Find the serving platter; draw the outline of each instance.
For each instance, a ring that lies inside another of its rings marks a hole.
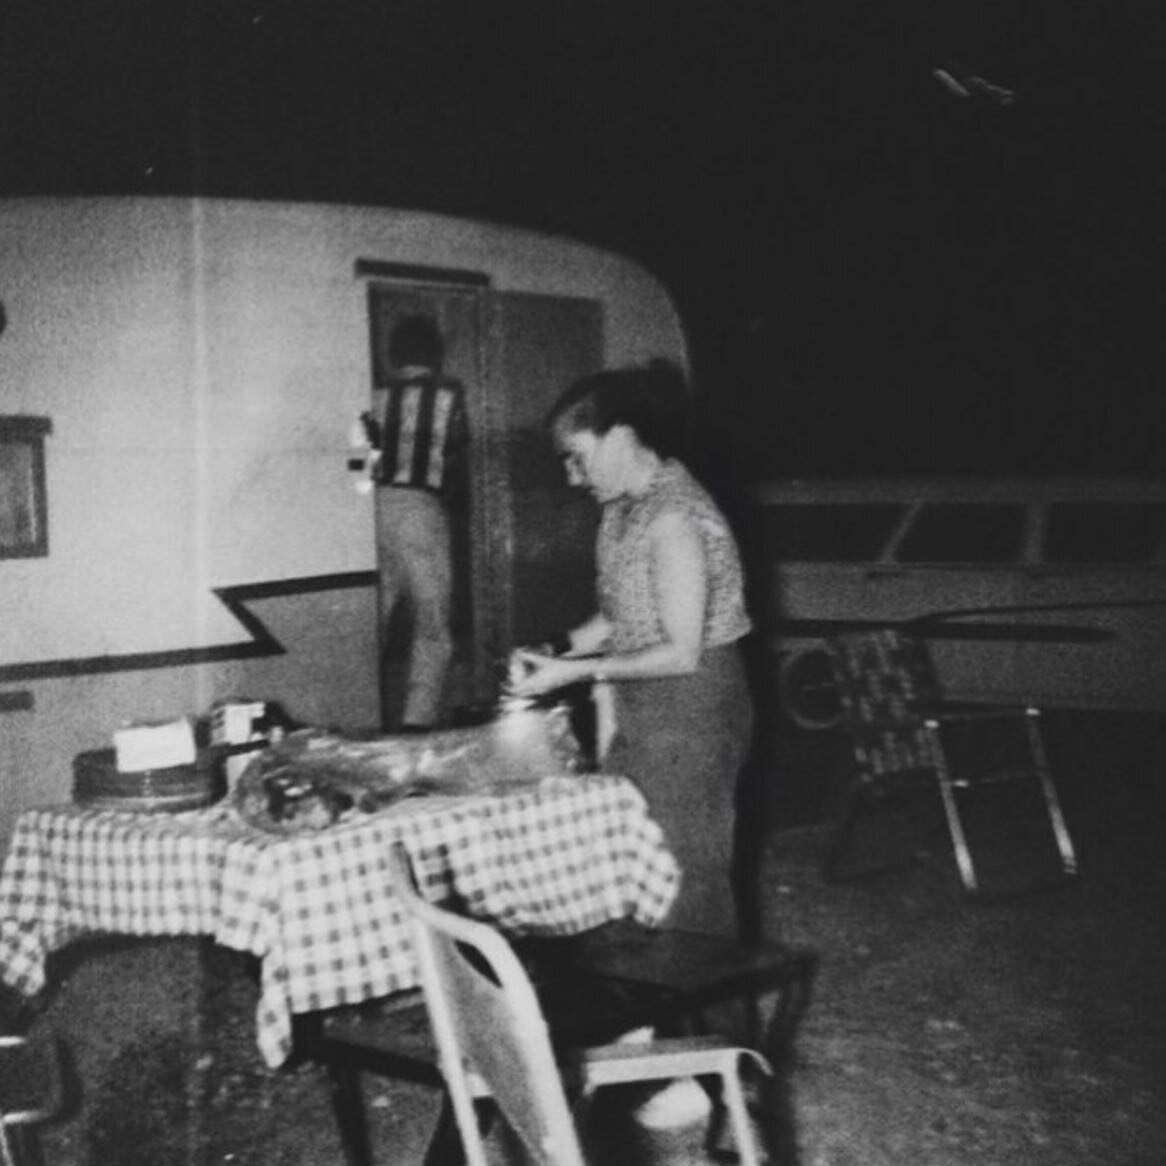
[[[412,735],[353,736],[312,729],[296,731],[254,757],[231,792],[232,804],[245,821],[267,832],[283,835],[311,832],[390,808],[405,799],[426,796],[457,796],[487,793],[581,771],[585,764],[565,707],[507,709],[485,724]]]

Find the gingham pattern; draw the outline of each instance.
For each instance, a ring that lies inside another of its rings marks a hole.
[[[268,1065],[281,1065],[291,1050],[291,1015],[354,1002],[414,986],[419,978],[405,921],[388,887],[384,860],[391,842],[403,839],[429,898],[450,902],[513,933],[571,934],[626,915],[650,925],[663,921],[679,888],[679,870],[635,785],[620,777],[593,776],[554,779],[497,796],[412,799],[364,820],[305,836],[281,839],[243,824],[227,805],[175,815],[141,815],[67,807],[28,811],[20,816],[0,881],[0,977],[28,996],[42,990],[48,953],[80,934],[94,932],[146,935],[202,934],[262,959],[261,993],[257,1011],[258,1043]]]

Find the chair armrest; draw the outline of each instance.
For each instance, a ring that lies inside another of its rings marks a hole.
[[[750,1059],[765,1075],[772,1075],[772,1069],[766,1058],[756,1051],[713,1036],[690,1037],[655,1040],[645,1044],[620,1044],[600,1046],[580,1052],[580,1067],[585,1087],[591,1089],[617,1084],[713,1074],[722,1076],[738,1073],[742,1059]]]

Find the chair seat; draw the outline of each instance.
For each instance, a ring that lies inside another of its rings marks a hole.
[[[792,1044],[797,1025],[808,1004],[819,958],[811,949],[777,944],[753,946],[725,937],[669,928],[650,928],[622,919],[577,936],[523,943],[521,950],[550,1015],[571,1016],[571,997],[606,1001],[608,1016],[578,1014],[551,1031],[569,1034],[572,1025],[589,1024],[601,1030],[606,1026],[616,1033],[646,1024],[666,1030],[701,1031],[701,1013],[720,1005],[739,1003],[752,1007],[768,996],[773,1007],[772,1017],[753,1016],[747,1040],[772,1060],[780,1060]]]

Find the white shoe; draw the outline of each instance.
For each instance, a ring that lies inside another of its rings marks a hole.
[[[684,1078],[676,1080],[655,1093],[633,1110],[633,1118],[638,1124],[651,1128],[667,1128],[688,1125],[707,1119],[711,1112],[711,1102],[707,1094],[693,1078]]]
[[[655,1030],[650,1025],[628,1031],[615,1038],[615,1043],[636,1045],[649,1044],[655,1039]]]

